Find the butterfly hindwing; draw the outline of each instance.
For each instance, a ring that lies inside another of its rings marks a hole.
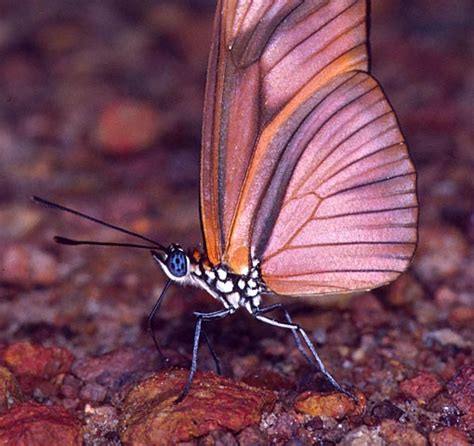
[[[392,281],[409,266],[416,242],[417,202],[415,188],[415,172],[392,110],[375,80],[365,73],[353,72],[332,81],[334,89],[318,101],[291,140],[262,201],[255,225],[254,244],[257,248],[256,255],[262,259],[262,275],[269,288],[280,294],[314,294],[339,293],[370,289]],[[284,194],[278,193],[280,187],[284,190]]]

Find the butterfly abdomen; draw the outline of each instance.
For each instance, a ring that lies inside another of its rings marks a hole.
[[[233,272],[224,264],[220,264],[213,266],[205,259],[202,256],[198,261],[192,263],[192,275],[195,285],[207,291],[215,298],[222,302],[225,307],[236,309],[244,307],[251,311],[260,306],[261,294],[267,290],[260,273],[258,262],[254,261],[252,266],[247,274],[237,274]]]

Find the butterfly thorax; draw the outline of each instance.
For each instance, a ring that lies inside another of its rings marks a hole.
[[[224,264],[213,265],[203,256],[199,253],[195,253],[191,256],[190,274],[193,284],[205,290],[224,305],[225,308],[231,308],[235,310],[241,307],[245,307],[249,312],[253,312],[261,304],[261,294],[267,290],[261,276],[258,259],[253,260],[250,268],[247,274],[237,274],[233,272]]]

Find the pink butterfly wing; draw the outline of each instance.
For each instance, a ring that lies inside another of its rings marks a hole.
[[[339,293],[370,289],[392,281],[405,270],[410,262],[416,245],[418,208],[415,187],[415,172],[393,112],[377,82],[366,73],[354,72],[334,79],[328,92],[317,103],[288,143],[286,155],[290,160],[282,158],[263,200],[256,221],[253,241],[257,247],[256,256],[262,258],[261,268],[264,280],[272,291],[282,294],[312,294]],[[280,210],[276,215],[270,211],[276,207]],[[282,199],[279,190],[283,187],[285,191]]]
[[[212,263],[224,262],[236,272],[243,273],[249,266],[251,255],[251,240],[255,216],[265,191],[265,185],[272,176],[279,154],[284,152],[289,130],[284,128],[298,125],[295,112],[305,101],[334,77],[349,70],[367,70],[365,13],[367,2],[360,0],[319,1],[286,0],[264,1],[222,0],[218,4],[214,29],[214,36],[209,65],[204,115],[201,173],[201,214],[207,253]]]

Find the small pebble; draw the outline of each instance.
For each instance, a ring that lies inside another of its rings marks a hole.
[[[466,433],[456,428],[452,427],[448,427],[435,432],[430,432],[429,436],[430,444],[432,446],[468,446],[471,444],[468,437]]]
[[[50,286],[57,282],[58,278],[59,267],[55,258],[49,254],[35,247],[18,244],[12,244],[3,249],[2,255],[0,258],[0,283],[4,283],[23,288],[28,288],[34,286]]]
[[[415,378],[405,380],[400,383],[400,389],[403,393],[412,398],[423,402],[427,402],[440,392],[443,388],[437,377],[430,373],[423,372],[414,377]]]
[[[400,276],[396,281],[391,284],[388,293],[388,302],[392,305],[396,307],[406,305],[410,303],[418,300],[423,297],[423,289],[415,280],[410,274],[406,273]]]
[[[472,345],[472,342],[467,341],[460,335],[449,328],[444,328],[429,332],[424,336],[424,341],[435,341],[444,346],[449,345],[453,345],[457,347],[462,348]]]
[[[366,426],[362,426],[353,430],[346,434],[339,444],[342,446],[384,446],[384,442],[376,430],[371,430]]]
[[[463,424],[469,429],[474,431],[474,365],[467,365],[462,368],[447,384],[448,393],[459,410],[463,413],[462,420]]]
[[[359,296],[355,296],[351,303],[351,311],[353,322],[359,327],[369,326],[370,327],[377,327],[382,325],[388,321],[388,315],[379,301],[372,293],[366,293]]]
[[[423,280],[427,282],[437,281],[448,278],[458,272],[467,254],[468,248],[468,244],[462,233],[453,227],[437,225],[438,226],[422,227],[420,231],[420,238],[415,260],[414,267]]]
[[[404,411],[399,408],[387,399],[376,404],[372,409],[371,413],[375,418],[380,419],[388,419],[399,420],[404,413]]]
[[[102,402],[105,398],[107,394],[107,389],[103,386],[99,384],[95,383],[86,383],[80,391],[79,396],[83,401]]]
[[[337,419],[341,419],[347,416],[353,416],[362,414],[364,412],[366,403],[365,396],[359,391],[356,396],[358,400],[357,404],[349,397],[339,392],[336,392],[328,394],[321,394],[310,391],[306,391],[299,396],[295,402],[295,409],[300,412],[308,415],[322,417],[320,416],[332,417]]]
[[[238,441],[240,446],[264,446],[268,445],[268,440],[265,434],[259,430],[256,426],[249,426],[241,431],[238,435]]]
[[[13,375],[8,369],[4,367],[0,367],[0,414],[4,413],[15,405],[19,403],[24,399],[19,385],[17,381]]]
[[[136,153],[150,146],[158,137],[162,129],[162,118],[156,109],[149,104],[131,99],[121,99],[106,106],[99,118],[94,137],[97,143],[105,153],[116,155],[124,155]]]
[[[381,422],[380,431],[380,435],[384,441],[391,445],[427,446],[428,442],[424,436],[415,430],[415,428],[411,425],[404,424],[391,420],[385,420]]]
[[[447,319],[454,325],[467,326],[474,326],[474,307],[468,306],[458,306],[451,311]]]

